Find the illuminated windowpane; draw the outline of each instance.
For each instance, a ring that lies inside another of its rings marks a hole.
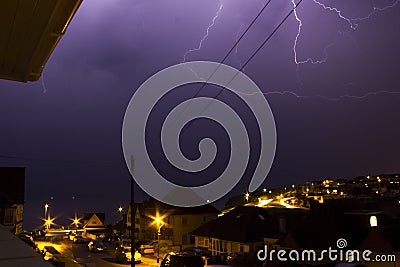
[[[378,222],[377,221],[377,217],[375,216],[370,216],[370,223],[371,227],[377,227]]]

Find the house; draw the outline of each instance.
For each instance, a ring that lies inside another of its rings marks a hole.
[[[158,229],[154,222],[155,219],[158,215],[163,221],[162,227],[160,229],[160,239],[165,240],[171,240],[174,245],[180,246],[183,248],[195,245],[194,237],[190,235],[190,232],[202,225],[218,217],[219,211],[211,205],[190,208],[182,207],[176,207],[162,203],[154,199],[149,199],[151,200],[134,205],[135,213],[135,239],[146,240],[157,239]],[[128,229],[131,229],[130,207],[129,207],[127,219],[127,225]]]
[[[233,252],[252,252],[256,251],[263,246],[265,241],[273,243],[279,240],[285,230],[283,221],[279,220],[278,216],[272,216],[267,209],[251,206],[239,206],[229,212],[195,229],[191,233],[195,240],[195,246],[206,248],[210,250],[213,255],[227,254]]]
[[[397,237],[400,233],[400,222],[397,215],[391,214],[389,209],[377,209],[379,202],[351,199],[325,201],[323,205],[316,206],[293,227],[289,230],[287,234],[275,244],[282,249],[294,249],[299,250],[303,249],[319,251],[325,250],[331,247],[336,250],[341,239],[345,250],[352,250],[361,252],[369,249],[374,255],[380,254],[391,255],[396,255],[397,262],[384,263],[364,262],[362,263],[369,267],[380,266],[396,266],[400,263],[399,242]],[[396,212],[399,212],[398,207]]]
[[[141,204],[143,203],[136,203],[133,205],[135,213],[134,211],[135,216],[134,217],[135,226],[133,232],[135,236],[135,239],[140,240],[145,240],[144,235],[142,234],[144,230],[145,226],[144,221],[145,223],[144,213],[142,210],[143,205]],[[126,217],[126,229],[127,229],[126,233],[129,237],[131,235],[132,231],[131,211],[132,205],[129,205],[128,211]]]
[[[104,224],[105,220],[105,213],[85,213],[83,216],[83,225],[84,233],[83,235],[87,237],[92,239],[96,239],[99,236],[105,233],[107,230]]]
[[[25,177],[25,168],[21,167],[1,167],[0,170],[0,224],[4,225],[6,229],[7,229],[16,234],[20,233],[22,230],[22,220],[24,201]]]

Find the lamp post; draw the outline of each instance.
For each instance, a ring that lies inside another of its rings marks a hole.
[[[161,220],[163,219],[157,216],[155,219],[155,223],[156,223],[158,229],[157,234],[157,238],[158,236],[157,241],[158,239],[157,246],[157,263],[159,263],[160,249],[160,243],[161,229],[164,224],[163,220]]]
[[[47,217],[47,213],[49,206],[46,202],[45,204],[44,207],[44,216],[45,220]]]
[[[45,227],[48,231],[50,229],[51,225],[52,225],[55,218],[51,218],[50,215],[49,213],[47,219],[46,218],[44,219],[45,223]]]
[[[131,174],[132,176],[130,180],[130,203],[131,209],[130,213],[131,221],[131,229],[130,233],[131,245],[131,252],[132,258],[131,263],[131,267],[135,267],[135,250],[134,246],[135,242],[135,225],[134,220],[135,216],[134,205],[134,158],[135,157],[131,156]]]
[[[75,226],[76,233],[78,233],[78,228],[80,224],[80,218],[77,217],[77,213],[75,213],[75,216],[73,220],[72,218],[72,221]]]
[[[120,205],[117,210],[117,211],[121,217],[120,220],[123,220],[124,216],[124,208]]]
[[[247,193],[245,193],[245,198],[246,202],[248,202],[250,197],[250,195],[247,191]]]

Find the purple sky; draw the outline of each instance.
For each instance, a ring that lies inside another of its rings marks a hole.
[[[43,214],[42,203],[50,201],[52,215],[72,216],[74,211],[106,211],[109,224],[117,219],[116,208],[121,204],[126,204],[129,198],[129,174],[124,162],[121,147],[121,126],[126,106],[138,86],[157,71],[183,61],[183,56],[191,49],[196,50],[187,54],[187,60],[220,61],[263,5],[263,1],[222,0],[222,8],[200,50],[196,49],[220,6],[219,1],[161,0],[85,0],[47,64],[42,77],[38,82],[24,84],[10,81],[0,81],[0,154],[20,159],[0,159],[1,166],[27,166],[27,180],[25,218],[27,227],[34,226],[37,217]],[[346,18],[366,17],[373,12],[375,3],[381,9],[394,4],[393,0],[378,1],[350,0],[326,0],[319,2],[342,11],[343,19],[334,11],[325,10],[312,0],[304,0],[297,13],[303,25],[297,41],[297,61],[327,59],[323,64],[295,64],[293,48],[299,25],[293,14],[274,37],[244,70],[260,87],[271,106],[277,123],[278,144],[275,162],[266,182],[267,187],[282,186],[323,178],[350,178],[357,175],[391,172],[399,172],[400,130],[399,122],[400,108],[400,94],[398,83],[400,4],[375,13],[365,20],[353,20],[358,28],[352,29]],[[274,1],[226,63],[235,67],[244,62],[287,13],[292,6],[291,1]],[[232,194],[244,193],[250,177],[245,177]],[[141,201],[146,195],[138,190],[137,201]],[[223,204],[227,198],[223,198],[218,204]],[[210,95],[216,92],[209,88]]]

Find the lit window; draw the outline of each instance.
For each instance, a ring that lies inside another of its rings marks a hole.
[[[370,216],[370,226],[373,227],[377,227],[378,223],[377,221],[377,217],[375,216]]]

